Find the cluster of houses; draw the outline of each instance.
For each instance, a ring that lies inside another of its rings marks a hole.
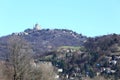
[[[95,74],[98,76],[104,73],[104,74],[111,75],[116,73],[117,71],[116,67],[118,62],[120,61],[120,55],[112,55],[108,56],[105,56],[105,61],[107,64],[107,66],[103,66],[103,64],[101,67],[101,64],[95,64],[97,65],[99,69],[97,69]],[[73,80],[77,80],[77,77],[81,78],[79,77],[83,78],[81,77],[83,76],[81,72],[80,73],[81,69],[79,67],[75,67],[76,71],[73,71],[71,76],[66,74],[65,77],[66,79]],[[86,76],[85,74],[86,78],[88,76],[89,77],[90,76],[89,72],[86,72]]]
[[[101,74],[102,73],[108,74],[112,74],[116,73],[117,69],[116,71],[116,67],[119,60],[120,62],[120,55],[108,55],[110,56],[105,56],[105,61],[107,65],[106,66],[102,66],[101,67],[99,63],[98,66],[100,66],[100,67],[100,71],[97,71],[97,74],[96,72],[97,76]]]
[[[107,54],[104,58],[104,59],[103,63],[104,61],[106,65],[105,66],[100,63],[97,63],[96,66],[97,69],[95,70],[95,74],[98,76],[104,73],[105,74],[110,75],[108,74],[112,75],[110,74],[115,74],[117,71],[116,67],[118,63],[120,60],[120,55],[119,54],[117,55],[114,54],[112,55],[107,56]],[[89,77],[90,76],[90,72],[88,71],[89,72],[85,72],[86,74],[87,75],[83,75],[81,72],[81,70],[78,66],[74,67],[75,70],[71,72],[71,75],[68,74],[64,74],[64,69],[63,68],[59,68],[56,66],[53,67],[55,67],[56,74],[55,78],[59,80],[61,78],[63,78],[67,80],[78,80],[76,79],[80,80],[78,79],[84,77]],[[82,54],[82,52],[78,52],[81,50],[77,50],[70,48],[69,49],[67,48],[62,48],[64,49],[61,48],[57,51],[61,53],[64,52],[64,54],[56,54],[58,55],[57,58],[58,60],[64,58],[70,57],[74,54],[72,53],[76,53],[76,50],[77,52],[77,54]],[[53,66],[52,64],[52,62],[49,62],[43,61],[38,64],[48,64],[49,66]],[[34,66],[37,66],[35,63]],[[92,67],[95,69],[95,66]]]

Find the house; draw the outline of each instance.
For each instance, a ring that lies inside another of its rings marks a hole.
[[[63,69],[58,69],[58,72],[63,72]]]
[[[108,74],[111,73],[111,68],[109,66],[107,69],[106,67],[106,71]]]
[[[118,60],[120,59],[120,56],[115,56],[115,59]]]
[[[115,73],[117,71],[115,70],[111,70],[111,73]]]
[[[106,67],[106,71],[109,75],[109,73],[115,73],[116,71],[117,70],[112,70],[109,66],[107,69]]]
[[[117,61],[116,60],[112,60],[108,62],[111,64],[116,65],[117,63]]]

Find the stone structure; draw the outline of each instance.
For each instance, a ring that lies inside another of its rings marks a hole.
[[[34,29],[35,30],[40,30],[41,29],[39,24],[35,24]]]

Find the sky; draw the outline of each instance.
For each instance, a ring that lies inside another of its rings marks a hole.
[[[88,36],[92,37],[97,36],[109,34],[114,33],[120,34],[120,0],[0,0],[0,36],[4,36],[10,34],[14,32],[21,32],[28,28],[33,28],[34,24],[39,23],[42,29],[48,29],[46,28],[53,29],[67,29],[72,30],[78,33]]]

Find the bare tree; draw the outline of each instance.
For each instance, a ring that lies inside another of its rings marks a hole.
[[[30,60],[32,56],[32,52],[33,52],[31,48],[30,50],[30,47],[28,43],[24,40],[18,36],[12,36],[9,40],[9,54],[7,66],[6,67],[6,71],[7,69],[6,73],[9,78],[9,80],[26,80],[28,74],[30,70],[30,63],[29,65],[30,61]]]
[[[48,63],[46,62],[42,62],[44,63],[40,62],[42,63],[37,64],[36,68],[31,69],[34,70],[32,72],[33,78],[32,76],[33,79],[31,80],[56,80],[55,76],[56,74],[54,70],[54,67]]]
[[[4,75],[6,75],[6,79],[4,80],[56,80],[55,78],[55,74],[54,69],[52,65],[51,63],[51,65],[42,63],[42,65],[40,62],[40,65],[38,64],[39,65],[33,68],[30,62],[32,59],[32,54],[33,52],[29,45],[25,40],[18,36],[12,36],[9,40],[9,49],[8,47],[9,51],[8,59],[5,63],[4,71]]]

